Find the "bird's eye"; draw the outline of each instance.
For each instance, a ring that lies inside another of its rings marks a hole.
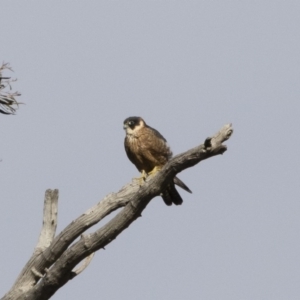
[[[134,125],[134,122],[133,121],[129,121],[128,124],[130,126]]]

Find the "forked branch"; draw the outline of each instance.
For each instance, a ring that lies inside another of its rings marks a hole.
[[[118,192],[107,195],[104,199],[68,225],[62,232],[53,239],[56,226],[56,215],[57,211],[55,203],[58,196],[57,190],[52,191],[47,190],[45,199],[50,197],[52,201],[52,206],[45,202],[48,208],[43,211],[51,211],[51,217],[44,215],[44,224],[39,242],[35,252],[23,270],[15,284],[3,299],[22,299],[35,300],[48,299],[61,287],[85,269],[90,261],[95,251],[103,248],[112,241],[133,222],[138,218],[151,200],[162,192],[164,188],[174,177],[178,173],[195,165],[201,161],[216,155],[222,154],[228,149],[222,143],[230,137],[233,131],[231,124],[227,124],[216,134],[212,138],[207,138],[203,144],[174,157],[153,177],[148,177],[145,183],[140,187],[136,181],[126,185]],[[86,230],[100,221],[112,212],[121,207],[124,207],[116,216],[99,229],[86,235],[82,235]],[[82,267],[74,271],[73,269],[84,260]],[[73,243],[81,234],[83,238]]]

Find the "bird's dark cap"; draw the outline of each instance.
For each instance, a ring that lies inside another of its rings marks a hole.
[[[129,117],[124,120],[124,124],[126,124],[131,121],[137,124],[137,122],[138,124],[140,120],[144,120],[140,117],[136,116],[131,116],[133,117]]]
[[[142,125],[146,125],[145,124],[144,120],[140,117],[133,116],[135,117],[128,117],[128,118],[124,120],[123,127],[124,129],[128,128],[128,127],[132,129],[136,127],[137,126]],[[142,122],[142,124],[141,125],[141,120]]]

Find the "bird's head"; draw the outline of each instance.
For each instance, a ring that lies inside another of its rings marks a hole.
[[[145,126],[145,121],[140,117],[130,117],[126,119],[125,118],[123,125],[123,127],[127,134],[133,134],[139,130],[141,128]]]

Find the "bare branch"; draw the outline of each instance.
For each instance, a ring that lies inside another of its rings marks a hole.
[[[36,251],[39,253],[46,249],[51,243],[52,242],[55,235],[57,225],[58,197],[58,191],[57,189],[53,190],[48,189],[45,193],[44,207],[43,224],[38,243],[36,247]]]
[[[45,249],[49,247],[55,235],[57,225],[58,197],[58,190],[52,190],[48,189],[45,193],[44,207],[43,224],[39,239],[39,240],[32,256],[27,263],[20,274],[12,288],[11,291],[19,290],[19,292],[24,292],[28,289],[32,288],[40,278],[44,276],[45,268],[42,273],[39,268],[35,265],[36,258],[40,256]],[[5,296],[9,297],[6,299],[14,299],[12,294],[9,293]]]
[[[93,252],[93,253],[86,257],[84,261],[83,262],[80,267],[73,271],[71,272],[75,275],[71,278],[73,278],[78,275],[86,269],[92,260],[95,254],[95,252]]]
[[[221,144],[229,138],[233,131],[231,124],[227,124],[220,131],[211,138],[206,138],[205,143],[186,152],[173,157],[155,176],[148,178],[141,188],[136,181],[125,186],[117,193],[110,194],[97,204],[66,227],[52,242],[44,251],[30,260],[20,275],[18,281],[8,294],[4,296],[3,300],[12,299],[40,299],[48,299],[62,286],[86,268],[91,258],[88,258],[96,251],[103,248],[112,241],[135,220],[140,217],[142,212],[151,200],[163,191],[168,182],[172,180],[176,174],[210,157],[224,153],[228,148]],[[120,207],[124,207],[115,217],[99,229],[89,234],[85,235],[78,241],[73,243],[81,234],[113,211]],[[73,271],[77,264],[85,260],[83,267]]]

